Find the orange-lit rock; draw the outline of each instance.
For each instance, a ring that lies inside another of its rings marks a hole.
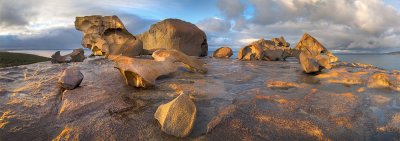
[[[278,81],[269,80],[268,82],[267,80],[267,84],[266,82],[268,88],[277,89],[287,89],[301,87],[297,84],[292,82]]]
[[[180,62],[186,65],[184,66],[190,70],[202,73],[207,73],[207,68],[204,67],[204,63],[197,59],[193,57],[191,57],[177,50],[173,49],[169,50],[162,49],[154,52],[153,51],[152,57],[153,57],[155,61],[166,61],[174,63],[176,62]]]
[[[390,87],[389,79],[387,75],[388,74],[382,73],[377,73],[373,75],[368,79],[368,88],[386,88]]]
[[[311,56],[317,56],[321,54],[327,55],[330,58],[328,59],[330,62],[334,62],[338,61],[338,58],[335,56],[325,48],[322,44],[309,34],[305,33],[302,37],[299,42],[294,49],[297,50],[298,54],[293,56],[299,56],[301,52],[303,52]]]
[[[228,47],[222,47],[218,48],[218,49],[214,51],[213,56],[215,58],[230,58],[233,54],[232,49]]]
[[[168,50],[173,49],[178,50],[190,56],[207,56],[208,50],[207,38],[205,33],[195,25],[191,23],[177,19],[166,19],[164,20],[152,25],[149,30],[138,36],[143,42],[143,48],[145,54],[150,54],[155,51],[160,49],[164,49]]]
[[[128,32],[121,20],[116,16],[106,16],[94,15],[92,16],[76,17],[75,24],[76,29],[83,32],[82,46],[91,49],[93,55],[100,55],[98,56],[107,55],[122,55],[131,57],[139,55],[142,51],[142,41],[138,40],[135,36]]]
[[[264,52],[263,49],[257,46],[249,45],[251,46],[246,46],[241,48],[238,53],[238,59],[241,60],[245,61],[258,60],[262,60],[264,56]]]
[[[184,137],[188,136],[191,132],[196,118],[196,107],[195,105],[190,98],[189,95],[184,93],[184,94],[179,95],[178,97],[171,101],[165,104],[160,105],[154,115],[155,119],[157,119],[161,126],[161,130],[170,135],[173,135],[179,137]]]
[[[155,80],[160,76],[169,74],[174,72],[177,70],[177,66],[172,62],[167,61],[163,61],[161,62],[148,59],[133,58],[122,56],[116,56],[110,55],[109,59],[110,59],[115,62],[116,62],[116,68],[118,68],[122,76],[125,78],[126,84],[136,87],[144,87],[142,88],[153,86],[155,85]]]

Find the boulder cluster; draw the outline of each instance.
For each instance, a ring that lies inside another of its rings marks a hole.
[[[207,56],[208,47],[206,34],[195,25],[178,19],[167,19],[152,25],[148,31],[138,35],[134,35],[129,32],[121,21],[117,16],[105,16],[95,15],[91,16],[77,17],[75,23],[76,29],[83,32],[82,46],[91,50],[93,55],[99,56],[120,55],[131,57],[142,55],[148,55],[159,49],[166,49],[168,50],[173,49],[178,50],[190,56]]]
[[[269,61],[283,61],[287,58],[292,56],[298,58],[302,68],[306,73],[313,73],[321,71],[323,69],[331,69],[332,67],[330,63],[337,62],[339,59],[330,52],[319,42],[313,37],[309,34],[305,33],[300,40],[296,47],[291,50],[290,45],[283,37],[273,38],[270,40],[261,39],[253,42],[246,46],[241,48],[238,53],[238,59],[244,61],[262,60]],[[229,58],[232,54],[232,50],[228,47],[221,47],[216,50],[213,55],[214,58]]]
[[[244,47],[239,50],[238,55],[238,59],[241,60],[245,61],[258,60],[275,61],[284,60],[291,55],[289,45],[290,47],[290,44],[286,42],[284,38],[280,37],[281,38],[273,38],[270,40],[261,39],[257,41],[251,43],[251,44]]]

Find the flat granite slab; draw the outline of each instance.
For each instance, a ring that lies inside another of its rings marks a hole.
[[[336,63],[331,71],[325,70],[319,74],[304,74],[297,60],[279,61],[272,62],[262,61],[238,61],[234,59],[219,59],[207,58],[201,59],[207,63],[208,73],[204,74],[190,72],[183,68],[173,74],[159,78],[155,87],[148,89],[138,89],[126,85],[122,77],[111,61],[98,57],[87,59],[82,63],[54,64],[44,62],[28,65],[0,69],[0,140],[99,140],[175,140],[180,139],[162,132],[154,114],[158,106],[174,99],[182,91],[189,93],[197,108],[197,115],[193,131],[185,140],[368,140],[395,140],[400,138],[400,75],[399,71],[387,71],[375,67],[358,64],[342,63]],[[72,66],[79,67],[84,76],[81,86],[73,90],[62,90],[57,81],[63,70]],[[389,76],[391,87],[377,89],[368,87],[368,80],[374,73],[384,73]]]

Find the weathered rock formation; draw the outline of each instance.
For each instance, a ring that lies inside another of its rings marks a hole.
[[[150,30],[145,32],[138,37],[143,41],[144,54],[150,54],[155,51],[161,49],[175,49],[181,51],[186,54],[190,56],[207,56],[208,48],[207,39],[206,34],[195,25],[194,24],[177,19],[166,19],[151,26]]]
[[[179,137],[184,137],[188,136],[191,132],[196,118],[196,107],[194,103],[192,101],[187,93],[185,93],[178,96],[178,97],[171,101],[165,104],[159,106],[157,110],[154,115],[155,119],[157,119],[159,122],[161,126],[161,130],[170,135],[173,135]]]
[[[218,48],[218,49],[214,51],[213,56],[215,58],[230,58],[233,54],[232,49],[228,47],[222,47]]]
[[[284,60],[288,57],[291,56],[291,49],[289,48],[290,44],[285,41],[283,37],[279,37],[281,38],[272,38],[272,40],[268,40],[262,39],[252,42],[251,44],[241,49],[242,50],[245,52],[246,49],[244,48],[249,48],[248,46],[254,46],[255,50],[261,49],[262,51],[263,52],[261,58],[263,59],[257,59],[255,60],[260,60],[275,61]],[[254,54],[255,53],[245,53],[245,54],[245,55],[242,54],[237,57],[240,58],[244,58],[242,57],[247,55],[246,54]],[[238,59],[241,60],[249,60],[247,59]]]
[[[84,75],[80,72],[78,68],[72,67],[74,68],[69,68],[65,70],[64,71],[58,81],[59,84],[65,89],[71,90],[74,89],[79,86],[82,81],[84,77]]]
[[[162,49],[155,51],[152,55],[153,59],[157,61],[167,61],[175,63],[175,62],[179,62],[183,63],[186,68],[192,71],[203,73],[207,73],[207,68],[203,67],[204,63],[197,59],[193,57],[188,56],[185,54],[177,50],[173,49],[171,50]]]
[[[263,49],[257,46],[249,45],[250,46],[246,46],[240,49],[238,53],[238,59],[241,60],[247,61],[256,60],[262,60],[264,56],[264,52]]]
[[[325,48],[322,44],[309,34],[305,33],[302,37],[297,45],[297,46],[293,49],[297,51],[293,51],[294,55],[294,56],[298,57],[301,51],[307,54],[312,56],[316,56],[322,54],[329,56],[329,60],[330,62],[334,62],[338,61],[338,58],[335,56]]]
[[[74,49],[72,53],[62,56],[61,57],[60,51],[58,51],[50,57],[52,58],[51,61],[53,63],[61,63],[78,62],[82,62],[85,58],[84,54],[84,50],[80,48],[81,49]]]
[[[314,38],[308,34],[306,33],[305,33],[294,50],[297,50],[294,52],[299,54],[297,56],[303,69],[306,73],[310,73],[317,72],[324,68],[329,69],[331,68],[330,62],[335,62],[339,59],[331,53],[320,43]]]
[[[86,48],[92,49],[93,55],[109,55],[107,54],[116,55],[122,55],[131,57],[135,56],[140,55],[143,46],[141,41],[131,34],[127,30],[124,25],[121,21],[117,16],[105,16],[93,15],[95,16],[76,17],[75,26],[76,29],[83,32],[82,45]]]
[[[163,61],[161,62],[149,59],[131,58],[132,57],[118,56],[111,55],[110,54],[109,59],[115,62],[116,62],[116,69],[117,67],[124,78],[125,78],[126,84],[136,87],[141,87],[145,88],[147,87],[154,86],[155,84],[155,80],[160,76],[169,74],[175,72],[177,69],[176,65],[172,62],[168,61]]]

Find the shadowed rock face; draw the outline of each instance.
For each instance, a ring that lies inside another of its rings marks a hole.
[[[186,68],[192,71],[198,72],[201,73],[207,73],[207,68],[204,67],[204,63],[201,61],[193,57],[188,56],[185,54],[177,50],[171,49],[173,50],[169,50],[161,49],[162,50],[158,50],[153,53],[152,56],[153,57],[155,61],[167,61],[175,63],[175,62],[179,62],[183,63]]]
[[[74,89],[79,86],[82,81],[84,77],[82,73],[79,70],[79,68],[74,67],[64,70],[64,71],[58,81],[62,88],[70,90]]]
[[[196,107],[195,105],[190,98],[188,94],[182,94],[178,96],[178,97],[171,101],[165,104],[159,106],[157,110],[154,115],[155,119],[157,119],[161,126],[161,130],[170,135],[173,135],[179,137],[185,137],[189,135],[193,128],[196,117]]]
[[[142,88],[153,86],[155,85],[155,80],[159,77],[163,75],[166,75],[174,72],[177,70],[177,66],[172,62],[167,61],[161,62],[156,61],[148,59],[133,58],[122,56],[118,56],[110,55],[108,58],[116,63],[116,69],[117,67],[124,78],[125,78],[126,84],[136,87],[144,87]]]
[[[139,38],[143,41],[143,47],[145,54],[150,54],[155,51],[161,49],[175,49],[180,51],[190,56],[207,56],[208,51],[208,47],[206,34],[195,25],[194,24],[177,19],[166,19],[151,26],[150,30],[141,34]]]
[[[61,63],[78,62],[82,62],[85,58],[84,54],[84,50],[80,48],[81,49],[74,49],[72,53],[62,56],[61,57],[60,51],[58,51],[50,57],[52,58],[51,61],[53,63]]]
[[[75,24],[76,29],[83,32],[82,46],[83,46],[92,50],[93,55],[99,55],[97,56],[108,55],[122,55],[131,57],[136,56],[141,54],[142,48],[142,42],[130,33],[127,30],[124,25],[121,21],[117,16],[102,16],[96,15],[94,16],[76,17]]]
[[[213,56],[213,57],[218,58],[230,58],[233,54],[232,49],[228,47],[222,47],[218,48],[218,49],[214,51]]]

